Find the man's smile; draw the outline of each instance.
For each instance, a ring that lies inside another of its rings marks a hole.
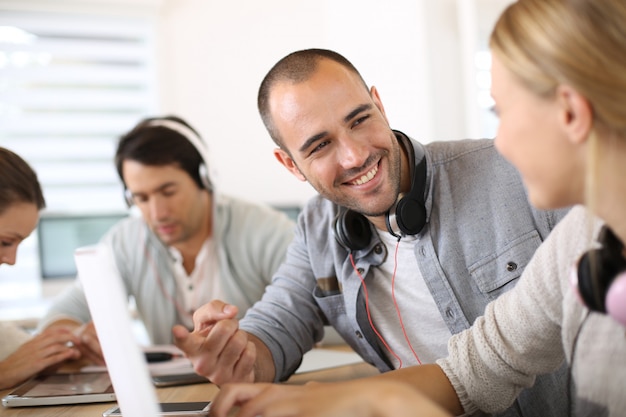
[[[361,185],[366,183],[372,180],[379,170],[378,165],[375,165],[372,169],[365,174],[359,178],[349,183],[352,185]]]

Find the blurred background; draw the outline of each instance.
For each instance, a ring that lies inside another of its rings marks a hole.
[[[128,214],[112,159],[118,137],[145,116],[175,114],[187,120],[208,143],[211,155],[210,168],[217,187],[225,193],[269,204],[293,214],[315,193],[309,185],[298,181],[273,159],[273,145],[256,111],[256,92],[262,78],[276,61],[294,50],[317,47],[333,49],[347,57],[360,71],[367,84],[377,86],[392,126],[423,142],[495,136],[496,121],[491,113],[488,38],[493,22],[510,0],[227,0],[0,0],[0,144],[22,155],[38,172],[48,204],[37,231],[20,246],[17,266],[0,268],[0,319],[36,318],[46,308],[46,301],[74,278],[72,252],[76,246],[93,243],[118,219]]]

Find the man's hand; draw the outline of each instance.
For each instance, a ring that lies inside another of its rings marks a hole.
[[[178,325],[173,328],[175,343],[193,363],[195,372],[206,377],[212,382],[219,385],[229,382],[253,382],[255,378],[254,365],[257,357],[256,346],[249,338],[247,333],[239,329],[239,324],[236,318],[237,312],[237,307],[226,304],[218,300],[214,300],[198,309],[193,316],[194,329],[191,333],[182,326]]]
[[[452,416],[428,398],[406,383],[389,379],[385,380],[364,379],[343,382],[307,384],[302,386],[271,384],[226,384],[212,402],[210,417],[226,417],[233,407],[239,407],[238,412],[232,415],[239,417],[269,416],[274,417],[410,417],[418,415],[426,415],[434,417],[447,417]]]
[[[103,355],[100,344],[98,339],[93,321],[82,325],[74,329],[74,332],[80,340],[80,342],[77,346],[81,353],[83,358],[96,365],[104,366],[105,364]]]

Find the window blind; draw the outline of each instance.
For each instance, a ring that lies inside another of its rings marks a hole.
[[[112,162],[117,138],[144,116],[152,113],[156,103],[153,50],[153,28],[148,19],[111,17],[49,13],[1,12],[0,17],[0,144],[22,155],[38,171],[50,211],[91,211],[123,208],[121,188]]]
[[[140,118],[156,113],[157,105],[154,41],[156,34],[152,17],[126,17],[68,13],[0,10],[0,146],[6,147],[21,155],[37,171],[47,203],[47,212],[95,213],[125,210],[122,189],[113,162],[116,143],[120,135],[131,128]],[[35,232],[19,248],[17,265],[12,268],[3,267],[0,276],[1,292],[0,300],[24,298],[40,288],[36,236]]]

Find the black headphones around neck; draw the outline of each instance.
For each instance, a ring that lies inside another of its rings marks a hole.
[[[415,165],[411,165],[413,172],[410,191],[399,200],[386,214],[386,222],[389,233],[398,238],[408,235],[415,235],[421,232],[426,223],[427,216],[424,197],[426,185],[426,159],[423,150],[419,162]],[[352,251],[364,249],[371,241],[372,233],[369,220],[362,214],[341,207],[334,221],[334,231],[336,240],[344,247]],[[399,142],[409,154],[409,161],[415,161],[414,149],[408,138],[403,133],[394,131]],[[394,230],[394,224],[398,227],[399,231]]]
[[[623,254],[624,246],[610,228],[604,226],[599,234],[598,239],[602,246],[601,248],[592,250],[585,253],[578,262],[577,271],[578,292],[585,305],[591,310],[611,315],[614,319],[626,326],[625,319],[612,311],[612,302],[621,307],[626,304],[623,287],[626,279],[626,259]]]

